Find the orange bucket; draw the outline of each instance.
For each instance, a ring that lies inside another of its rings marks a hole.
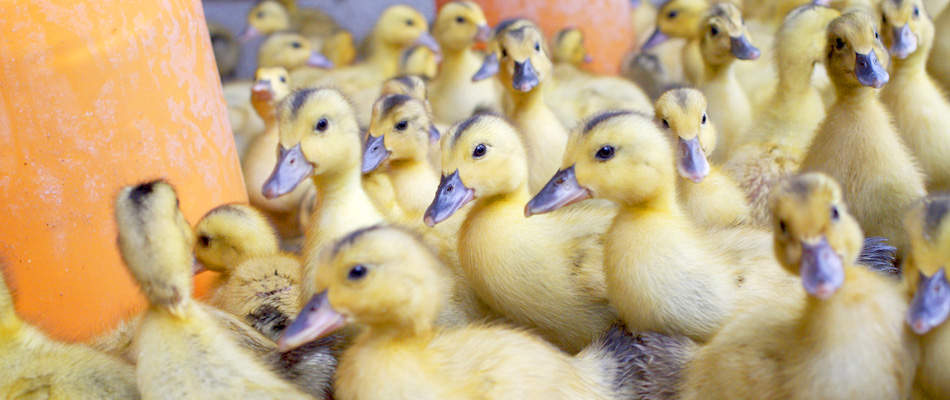
[[[16,291],[16,307],[21,316],[58,338],[80,341],[113,327],[119,319],[144,307],[144,300],[117,252],[113,206],[115,195],[121,186],[161,177],[176,186],[185,216],[193,223],[211,208],[224,202],[247,201],[200,0],[99,0],[71,2],[0,1],[0,52],[3,56],[0,81],[0,254],[7,280]],[[213,276],[206,273],[198,281],[199,293]]]

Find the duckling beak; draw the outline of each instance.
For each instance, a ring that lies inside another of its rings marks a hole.
[[[909,307],[907,318],[907,322],[914,332],[920,335],[924,335],[935,327],[945,323],[950,315],[950,287],[943,266],[929,278],[920,273],[917,289]]]
[[[482,24],[477,26],[477,32],[475,38],[474,38],[476,42],[480,42],[482,43],[486,42],[490,39],[491,33],[491,27],[486,24]]]
[[[889,80],[889,75],[880,64],[875,52],[872,50],[867,54],[855,53],[855,69],[854,73],[858,80],[862,85],[872,87],[877,89],[883,87]]]
[[[641,48],[641,52],[645,52],[650,50],[655,47],[663,43],[669,39],[669,36],[662,32],[657,28],[651,35]]]
[[[262,34],[254,27],[249,24],[241,33],[238,39],[241,44],[245,44],[255,38]]]
[[[424,46],[428,48],[433,52],[437,54],[441,54],[440,46],[433,36],[428,32],[422,32],[418,38],[414,41],[413,45],[420,45]]]
[[[362,173],[365,174],[373,171],[378,168],[378,166],[390,156],[390,152],[385,149],[384,142],[384,135],[376,137],[368,134],[364,147],[364,152],[362,166]]]
[[[435,125],[434,124],[429,126],[429,136],[430,142],[435,143],[439,142],[440,138],[441,138],[441,134]]]
[[[313,170],[313,165],[307,160],[303,154],[299,143],[288,151],[283,146],[279,145],[279,156],[276,167],[270,176],[265,182],[262,188],[262,192],[265,197],[269,199],[273,199],[288,193],[295,189],[299,183],[312,174]]]
[[[253,100],[262,101],[269,101],[273,99],[274,95],[273,91],[272,86],[269,80],[259,80],[254,83],[251,88],[251,96]]]
[[[844,269],[840,258],[823,236],[817,243],[802,242],[802,257],[800,267],[800,275],[806,292],[822,300],[829,298],[844,282]]]
[[[752,44],[744,34],[738,37],[730,37],[731,52],[737,59],[744,60],[756,60],[761,54],[760,50]]]
[[[525,205],[525,218],[529,217],[535,214],[541,214],[551,212],[574,203],[590,198],[591,195],[589,190],[579,185],[575,175],[573,164],[571,167],[557,172],[547,184]]]
[[[685,140],[679,137],[678,146],[680,152],[677,163],[678,170],[681,176],[695,183],[700,183],[703,179],[710,171],[710,166],[697,136],[689,140]]]
[[[313,67],[325,69],[330,69],[334,68],[334,63],[327,58],[319,52],[314,50],[311,53],[307,61],[306,66]]]
[[[830,6],[831,1],[829,0],[814,0],[812,4],[824,7],[830,7],[831,5]]]
[[[473,76],[471,81],[476,82],[489,78],[497,74],[499,70],[499,63],[497,55],[493,52],[486,55],[484,59],[483,63],[477,72]]]
[[[327,290],[313,296],[304,307],[290,326],[285,329],[278,340],[279,351],[284,352],[291,350],[318,339],[346,325],[346,318],[334,310],[328,299]]]
[[[521,63],[514,61],[514,71],[512,79],[513,88],[522,92],[529,92],[540,83],[537,74],[537,73],[532,64],[530,58]]]
[[[893,42],[889,50],[896,58],[903,60],[916,51],[918,44],[917,38],[910,29],[908,24],[904,24],[901,28],[893,28]]]
[[[196,258],[193,262],[193,275],[197,275],[207,270],[205,266],[199,261]]]
[[[447,177],[443,175],[435,197],[433,201],[424,214],[424,221],[427,226],[432,227],[450,217],[465,205],[474,199],[474,191],[464,185],[460,177],[458,168],[454,173]]]
[[[585,63],[589,63],[593,61],[593,56],[589,54],[585,54],[582,60]]]

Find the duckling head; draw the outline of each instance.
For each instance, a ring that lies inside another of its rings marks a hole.
[[[828,25],[826,48],[828,71],[830,78],[837,87],[856,87],[865,86],[873,88],[880,88],[889,81],[889,75],[886,70],[888,62],[888,53],[878,34],[877,25],[869,12],[859,8],[854,8],[844,13]]]
[[[461,51],[467,49],[475,42],[486,42],[492,33],[482,9],[477,3],[470,1],[454,1],[446,4],[440,9],[433,27],[433,35],[443,49],[447,51]]]
[[[348,65],[352,63],[356,56],[357,50],[352,33],[345,29],[341,28],[337,28],[330,33],[330,35],[324,40],[321,51],[332,65],[339,66]]]
[[[595,115],[577,125],[571,134],[561,169],[527,205],[525,209],[526,216],[549,212],[588,198],[603,198],[627,207],[651,205],[667,207],[674,197],[674,186],[673,156],[670,143],[665,134],[661,132],[650,116],[635,111],[623,110],[608,110]]]
[[[502,118],[487,114],[479,114],[455,124],[442,138],[442,177],[433,202],[425,212],[424,221],[430,227],[448,218],[472,200],[503,196],[527,187],[528,171],[525,148],[516,129]]]
[[[401,53],[399,61],[399,73],[405,75],[416,75],[428,79],[433,79],[437,75],[439,62],[441,61],[441,55],[422,45],[415,45],[408,48]]]
[[[289,29],[291,26],[290,14],[286,8],[278,2],[274,0],[264,0],[255,4],[248,13],[247,18],[247,25],[239,38],[242,44],[262,35],[268,35],[277,32]]]
[[[882,14],[881,34],[884,43],[893,57],[899,60],[905,60],[913,54],[927,54],[932,46],[935,34],[934,25],[926,13],[922,0],[881,0],[880,5],[880,10]]]
[[[342,93],[334,89],[322,87],[300,89],[290,94],[281,104],[279,111],[279,155],[276,167],[263,186],[263,194],[268,198],[274,198],[291,192],[298,184],[311,175],[327,179],[339,179],[352,170],[358,171],[360,160],[360,133],[351,103]]]
[[[374,105],[369,131],[364,147],[362,173],[368,173],[374,170],[387,159],[393,162],[408,160],[426,160],[430,143],[430,132],[432,125],[424,102],[411,96],[400,94],[383,96]]]
[[[716,133],[712,123],[708,119],[706,113],[707,104],[705,96],[700,90],[693,88],[678,88],[666,92],[657,99],[655,106],[656,119],[661,122],[664,129],[668,132],[675,142],[675,152],[677,168],[680,176],[698,184],[711,170],[706,156],[715,149],[716,139]]]
[[[280,32],[271,35],[263,42],[258,51],[258,67],[283,67],[289,70],[303,66],[309,66],[319,68],[330,68],[334,66],[323,54],[313,49],[310,42],[302,35],[289,32]]]
[[[700,47],[704,60],[711,65],[724,65],[735,59],[744,60],[756,60],[762,52],[751,43],[750,33],[744,24],[741,12],[738,7],[730,3],[719,3],[710,8],[700,25],[701,40]]]
[[[709,2],[705,0],[672,0],[665,3],[658,11],[655,30],[641,48],[641,52],[645,52],[672,38],[692,38],[698,36],[700,22],[704,14],[710,7]]]
[[[426,46],[436,53],[441,51],[439,45],[428,31],[429,29],[428,23],[423,15],[412,7],[401,5],[394,5],[385,9],[379,19],[374,30],[373,35],[381,41],[384,45],[399,49],[403,49],[416,44]]]
[[[917,334],[922,335],[946,322],[950,313],[950,284],[946,275],[950,259],[950,194],[939,194],[930,196],[918,202],[908,213],[904,221],[910,240],[910,250],[904,267],[905,277],[914,294],[907,314],[907,323]]]
[[[791,11],[785,18],[776,35],[775,51],[779,69],[786,66],[796,68],[800,65],[795,61],[806,59],[809,64],[822,61],[826,55],[826,32],[828,24],[841,14],[835,9],[812,4],[808,4],[799,7]]]
[[[402,75],[397,77],[391,78],[384,81],[381,92],[381,96],[397,94],[407,95],[423,101],[427,101],[427,90],[425,82],[419,76],[411,75]]]
[[[199,221],[194,230],[195,234],[194,252],[197,260],[204,268],[212,271],[225,273],[245,260],[253,257],[277,254],[279,250],[279,242],[276,232],[264,215],[249,205],[237,204],[226,204],[212,209]]]
[[[193,239],[192,231],[178,207],[179,202],[174,189],[164,181],[159,180],[122,188],[115,201],[115,215],[118,228],[118,244],[123,260],[140,286],[143,293],[152,305],[175,310],[191,296],[194,259],[191,250]]]
[[[505,86],[517,92],[526,93],[545,82],[551,72],[552,64],[548,56],[548,49],[539,27],[533,23],[526,23],[519,27],[508,29],[498,34],[499,57],[499,69],[500,77]]]
[[[433,253],[413,235],[399,228],[378,225],[354,231],[321,251],[317,267],[317,294],[305,305],[296,319],[284,332],[277,343],[283,352],[319,338],[347,324],[355,324],[367,327],[371,331],[398,334],[419,334],[429,331],[440,308],[446,300],[446,279],[441,273],[441,265]]]
[[[275,117],[277,104],[292,91],[287,70],[281,67],[272,67],[270,68],[258,68],[255,74],[255,81],[251,88],[251,101],[254,108],[258,115],[265,119]]]
[[[828,299],[844,283],[844,265],[852,263],[857,259],[863,244],[863,234],[856,220],[848,213],[840,187],[832,178],[820,173],[807,173],[783,180],[772,192],[769,202],[774,228],[774,250],[781,265],[790,272],[800,276],[806,292],[819,299]]]
[[[520,18],[514,18],[502,21],[495,27],[494,31],[486,45],[486,55],[480,68],[472,77],[472,81],[475,82],[489,78],[499,73],[501,53],[500,39],[506,31],[518,29],[527,25],[535,25],[531,20]]]
[[[592,57],[587,53],[585,45],[583,32],[577,28],[566,28],[557,32],[554,37],[553,44],[553,56],[555,63],[568,63],[574,65],[592,61]]]

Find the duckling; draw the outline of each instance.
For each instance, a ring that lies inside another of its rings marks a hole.
[[[908,397],[918,358],[918,345],[903,321],[907,301],[898,282],[854,265],[863,238],[855,219],[849,215],[839,186],[830,177],[817,173],[810,173],[785,179],[774,189],[770,199],[770,208],[773,214],[775,256],[787,271],[799,277],[795,297],[806,296],[805,302],[765,303],[739,316],[723,328],[688,364],[684,373],[682,399],[752,399],[771,398],[804,399],[895,399]]]
[[[258,36],[267,35],[282,31],[292,30],[310,38],[314,45],[319,49],[323,39],[331,34],[337,27],[336,21],[326,13],[316,9],[302,9],[298,8],[295,0],[263,0],[256,3],[249,11],[247,17],[247,25],[241,36],[241,42],[245,43]]]
[[[828,111],[809,147],[801,164],[801,171],[821,171],[842,183],[846,200],[863,229],[870,235],[887,237],[901,252],[906,251],[907,239],[901,225],[901,217],[909,205],[924,195],[924,178],[915,165],[913,159],[891,124],[888,111],[874,93],[888,81],[886,50],[878,35],[873,17],[862,9],[853,9],[829,23],[827,41],[827,58],[828,70],[839,97]]]
[[[682,47],[681,52],[680,64],[683,70],[683,76],[687,82],[698,84],[702,82],[704,70],[702,56],[700,51],[699,40],[702,34],[700,30],[700,24],[710,5],[707,0],[670,0],[662,5],[657,14],[655,30],[641,47],[641,52],[646,52],[665,42],[671,38],[681,38],[686,40],[686,44]]]
[[[676,199],[673,146],[650,116],[631,111],[611,111],[597,114],[574,129],[561,169],[528,205],[526,212],[533,214],[548,212],[587,198],[605,199],[619,205],[619,210],[604,237],[604,269],[608,297],[632,332],[647,331],[670,335],[683,335],[701,343],[707,341],[722,325],[747,307],[775,297],[782,297],[795,282],[771,258],[767,233],[752,229],[699,229],[683,211]]]
[[[240,45],[230,30],[223,25],[210,20],[206,20],[209,35],[219,75],[222,82],[233,77],[240,57]]]
[[[376,226],[356,231],[324,249],[320,258],[318,287],[321,293],[314,296],[281,339],[281,348],[297,346],[299,333],[314,331],[321,335],[350,324],[364,327],[363,332],[344,354],[337,374],[334,397],[341,399],[401,398],[503,399],[514,398],[562,399],[587,398],[610,399],[632,398],[636,392],[639,368],[646,358],[636,337],[615,326],[576,356],[570,356],[526,331],[495,325],[471,325],[458,329],[439,330],[433,326],[435,318],[446,297],[446,278],[436,257],[415,236],[396,228]]]
[[[614,211],[612,206],[600,204],[585,204],[553,214],[526,219],[525,203],[529,200],[527,156],[518,132],[501,117],[481,114],[454,125],[442,139],[442,178],[434,199],[425,213],[425,224],[433,226],[449,218],[469,202],[473,203],[458,232],[458,253],[466,280],[478,296],[496,312],[535,331],[547,340],[570,353],[576,353],[593,341],[617,318],[616,311],[608,304],[603,282],[601,235],[607,228]]]
[[[426,46],[416,45],[404,50],[400,57],[399,66],[399,75],[413,75],[421,77],[427,80],[435,78],[438,73],[440,55],[434,52]]]
[[[925,9],[929,15],[939,15],[943,11],[950,5],[950,1],[946,0],[924,0],[923,3]]]
[[[431,83],[429,88],[433,101],[433,114],[436,121],[441,124],[449,125],[469,117],[480,107],[500,108],[500,99],[503,90],[496,80],[473,81],[471,77],[479,70],[484,56],[471,48],[474,43],[487,41],[492,33],[485,16],[478,3],[470,1],[453,1],[442,6],[433,25],[433,35],[444,53],[439,74]]]
[[[440,143],[441,132],[445,130],[434,121],[434,117],[432,104],[428,99],[427,83],[419,77],[414,75],[402,75],[386,80],[383,84],[381,92],[381,97],[389,95],[401,94],[410,96],[423,102],[432,122],[429,129],[429,141],[428,159],[430,163],[436,171],[440,171],[441,156]]]
[[[706,99],[700,90],[689,88],[672,89],[664,94],[655,102],[656,118],[671,135],[675,143],[676,165],[681,179],[677,179],[677,191],[679,202],[700,226],[727,226],[749,223],[751,211],[743,193],[734,182],[717,167],[709,164],[706,155],[712,153],[716,145],[716,131],[706,114],[707,104]]]
[[[119,228],[118,243],[122,257],[150,304],[139,325],[135,338],[135,346],[138,350],[136,371],[139,390],[145,398],[171,397],[175,398],[239,396],[249,398],[309,398],[291,384],[280,379],[249,352],[230,339],[224,329],[210,321],[211,316],[191,298],[191,276],[193,257],[190,250],[193,239],[191,230],[177,206],[178,200],[173,188],[165,182],[156,181],[123,188],[116,198],[116,220]]]
[[[675,80],[671,75],[671,71],[656,54],[648,53],[637,53],[629,52],[621,62],[621,75],[626,78],[634,82],[639,86],[644,89],[651,99],[657,99],[663,93],[671,88],[681,86],[673,83]]]
[[[251,103],[251,94],[252,81],[237,80],[222,84],[222,94],[227,107],[228,119],[239,158],[243,158],[247,147],[252,140],[264,131],[264,123],[258,115]]]
[[[356,58],[357,50],[352,33],[344,28],[335,28],[324,41],[320,51],[329,61],[334,66],[344,66],[352,64]]]
[[[700,45],[705,68],[704,79],[701,89],[710,100],[708,114],[721,138],[717,153],[711,154],[716,162],[723,162],[740,143],[744,142],[744,135],[750,126],[752,117],[752,108],[733,71],[734,60],[756,60],[762,53],[751,43],[750,34],[743,21],[741,11],[730,3],[721,3],[711,7],[702,21]]]
[[[311,67],[325,69],[333,68],[334,64],[310,44],[303,35],[291,32],[279,32],[269,36],[262,44],[258,51],[258,68],[275,67],[282,67],[290,71],[296,70],[305,67]]]
[[[946,271],[950,257],[950,202],[950,196],[942,194],[931,196],[915,204],[904,220],[911,244],[904,268],[907,285],[913,295],[906,319],[907,323],[916,334],[920,336],[921,358],[915,381],[915,398],[945,398],[950,396],[950,372],[946,367],[950,361],[950,325],[947,321],[950,310],[950,285],[947,278]]]
[[[946,40],[935,40],[927,64],[927,70],[942,87],[945,92],[950,92],[950,64],[945,61],[950,58],[950,43]],[[946,7],[940,14],[930,14],[937,15],[934,19],[935,32],[934,38],[943,38],[950,37],[950,7]]]
[[[880,3],[884,22],[882,30],[884,43],[889,46],[893,58],[892,79],[881,91],[881,99],[894,116],[896,130],[910,151],[919,162],[926,179],[927,192],[950,191],[950,138],[946,130],[950,125],[950,101],[926,72],[926,60],[934,42],[934,27],[925,11],[921,0],[885,0]]]
[[[759,108],[752,123],[744,135],[746,142],[727,155],[727,159],[722,168],[737,181],[751,204],[754,222],[770,226],[770,213],[767,206],[769,192],[784,176],[797,171],[810,141],[825,115],[825,108],[821,95],[812,82],[815,65],[823,61],[827,53],[826,26],[841,14],[835,9],[812,5],[807,5],[796,9],[788,15],[776,34],[775,47],[775,59],[778,71],[776,89],[765,105]]]
[[[58,399],[81,398],[139,398],[133,367],[114,357],[82,345],[65,343],[54,340],[19,318],[14,308],[14,303],[2,270],[0,270],[0,367],[4,371],[0,376],[0,396],[7,398],[43,398]]]

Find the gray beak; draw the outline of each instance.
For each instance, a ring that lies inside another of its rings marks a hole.
[[[844,269],[840,258],[823,236],[817,243],[802,243],[802,257],[800,267],[800,275],[806,292],[819,299],[827,299],[838,290],[844,281]]]
[[[591,197],[589,190],[579,185],[576,178],[573,164],[571,167],[557,172],[549,181],[525,206],[525,216],[529,217],[533,215],[547,213]]]
[[[916,51],[918,44],[917,38],[910,29],[908,24],[904,24],[901,28],[893,28],[893,42],[889,50],[896,58],[903,60]]]
[[[441,137],[441,135],[439,131],[433,123],[429,128],[429,136],[430,142],[435,143],[439,141]]]
[[[497,74],[499,70],[499,63],[497,55],[494,53],[490,53],[485,56],[483,63],[477,72],[473,76],[471,81],[476,82],[489,78]]]
[[[941,268],[930,277],[926,277],[921,272],[914,296],[908,309],[907,322],[914,332],[921,336],[934,328],[946,322],[950,313],[950,284],[947,279],[944,268]]]
[[[307,61],[306,65],[312,67],[320,68],[325,69],[332,69],[334,66],[333,62],[326,58],[324,55],[317,51],[312,51]]]
[[[475,42],[486,42],[490,39],[491,35],[491,28],[487,25],[478,25],[477,32],[475,38]]]
[[[376,137],[368,134],[364,147],[362,167],[361,171],[364,174],[371,172],[378,168],[379,165],[389,157],[390,153],[384,146],[384,135]]]
[[[875,52],[872,50],[867,54],[863,54],[855,53],[855,69],[854,73],[858,80],[862,85],[877,88],[883,87],[889,80],[889,75],[880,64]]]
[[[536,71],[532,65],[530,58],[524,61],[524,63],[514,62],[514,68],[512,80],[513,89],[523,92],[529,92],[540,83]]]
[[[320,338],[346,325],[345,318],[333,309],[329,302],[327,291],[324,291],[312,297],[310,301],[306,304],[291,325],[285,329],[278,340],[278,347],[281,352],[288,351]]]
[[[276,167],[270,176],[265,182],[262,188],[262,192],[265,197],[269,199],[273,199],[286,194],[294,190],[298,184],[311,175],[313,171],[313,165],[304,157],[299,143],[288,151],[279,145],[279,155]]]
[[[259,31],[252,26],[248,25],[241,33],[238,39],[240,44],[244,44],[261,35]]]
[[[435,197],[433,201],[427,209],[424,215],[424,221],[427,226],[432,227],[450,217],[465,205],[474,199],[474,191],[466,187],[461,180],[457,169],[453,174],[447,177],[443,175]]]
[[[437,54],[441,53],[440,47],[438,43],[431,34],[427,32],[422,32],[413,44],[416,45],[420,45],[424,46],[428,48],[433,52]]]
[[[760,50],[752,44],[744,34],[738,37],[730,37],[732,54],[738,59],[743,60],[756,60],[761,54]]]
[[[699,183],[710,173],[710,166],[697,136],[690,140],[678,139],[678,145],[679,153],[677,161],[678,170],[681,176],[695,183]]]
[[[641,52],[645,52],[663,43],[669,39],[669,36],[665,34],[658,29],[656,29],[651,35],[641,48]]]

